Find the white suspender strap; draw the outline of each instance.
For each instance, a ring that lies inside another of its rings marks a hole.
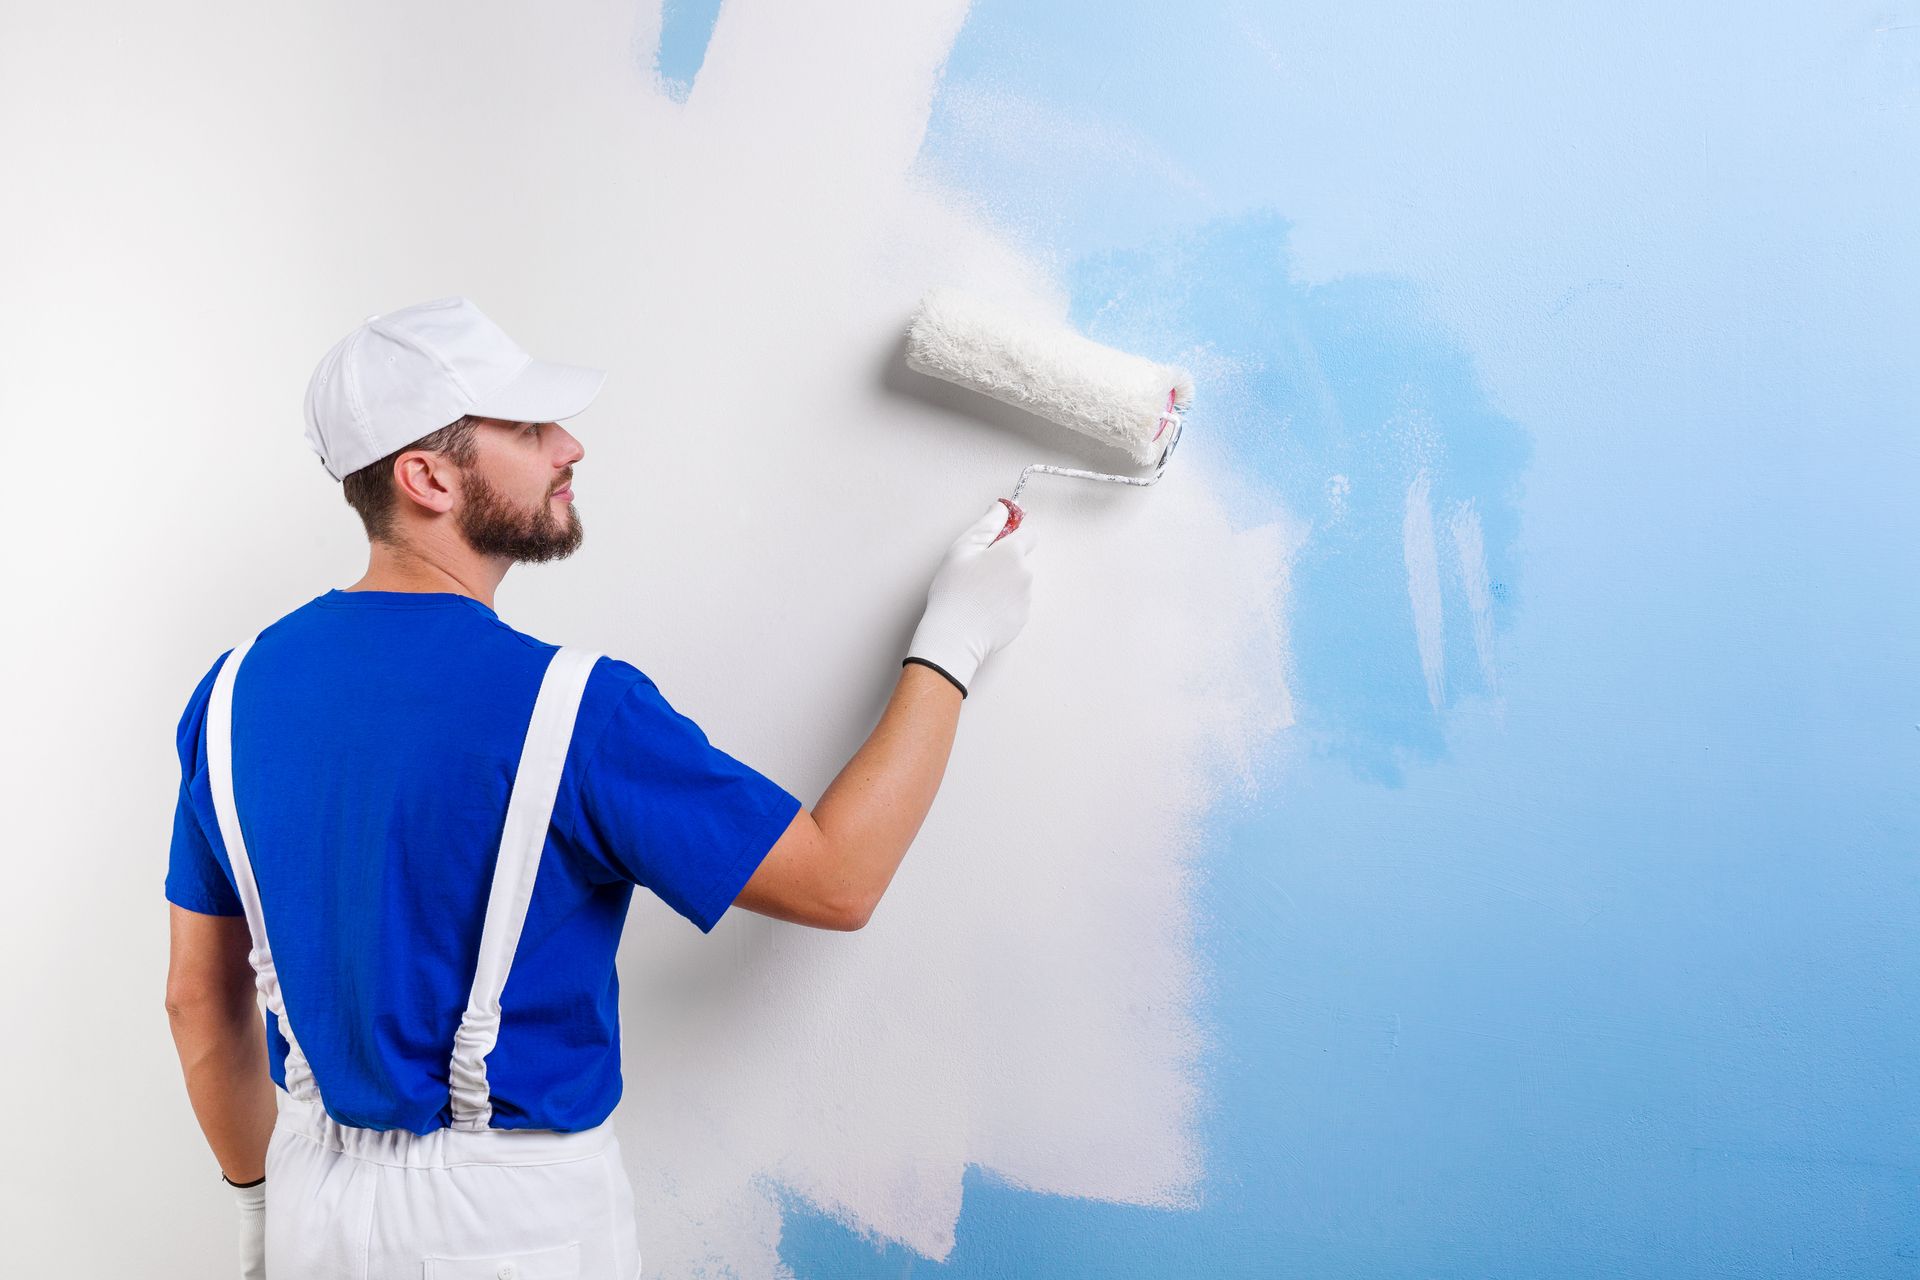
[[[257,638],[257,634],[236,645],[218,671],[208,705],[206,732],[209,780],[217,821],[249,927],[252,945],[249,958],[255,972],[257,993],[266,1010],[272,1012],[289,1050],[285,1062],[285,1083],[289,1096],[319,1098],[317,1085],[290,1023],[268,941],[261,899],[237,813],[232,774],[233,694],[238,668]]]
[[[601,653],[561,646],[547,666],[532,713],[511,793],[487,906],[471,992],[458,1029],[449,1070],[453,1128],[482,1131],[490,1127],[492,1109],[485,1060],[496,1044],[501,1018],[501,998],[526,917],[578,709],[588,676]]]

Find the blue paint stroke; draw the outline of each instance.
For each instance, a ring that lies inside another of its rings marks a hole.
[[[1145,248],[1095,253],[1068,266],[1072,321],[1091,338],[1129,351],[1202,351],[1225,372],[1197,388],[1186,451],[1203,431],[1235,471],[1265,479],[1279,503],[1312,526],[1293,569],[1289,619],[1297,732],[1375,781],[1397,785],[1409,760],[1433,761],[1446,750],[1441,720],[1430,703],[1415,641],[1402,534],[1408,487],[1427,472],[1441,553],[1448,703],[1483,687],[1463,580],[1452,564],[1447,519],[1470,502],[1483,529],[1497,634],[1514,600],[1518,484],[1529,450],[1521,428],[1489,407],[1465,352],[1435,324],[1409,285],[1377,277],[1350,277],[1312,288],[1291,281],[1287,261],[1288,222],[1272,213],[1221,220]]]
[[[721,9],[722,0],[664,0],[661,15],[661,25],[655,68],[664,89],[675,102],[686,102],[703,62]]]

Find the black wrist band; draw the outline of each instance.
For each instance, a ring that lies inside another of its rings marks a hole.
[[[267,1179],[264,1173],[260,1178],[244,1183],[236,1183],[226,1177],[223,1170],[220,1175],[223,1182],[230,1186],[238,1188],[248,1188],[259,1185]]]
[[[967,695],[967,688],[949,672],[938,665],[923,658],[908,656],[902,662],[903,667],[907,662],[916,663],[927,667],[939,673],[955,686],[961,693],[964,701]]]

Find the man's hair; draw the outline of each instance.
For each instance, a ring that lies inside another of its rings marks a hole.
[[[345,476],[342,482],[343,497],[360,517],[370,541],[391,541],[395,522],[395,489],[392,470],[399,455],[410,450],[423,450],[446,454],[455,465],[463,468],[471,465],[477,455],[476,437],[479,420],[471,415],[465,416]]]

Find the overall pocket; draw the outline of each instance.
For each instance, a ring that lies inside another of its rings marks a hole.
[[[581,1269],[580,1243],[575,1241],[545,1249],[504,1253],[462,1258],[429,1255],[424,1258],[425,1280],[579,1280]]]

